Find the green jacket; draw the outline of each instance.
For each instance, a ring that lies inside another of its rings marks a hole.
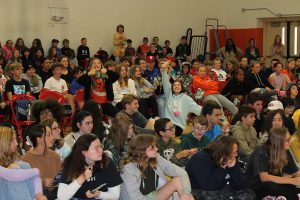
[[[184,158],[178,159],[176,158],[176,154],[180,152],[180,147],[178,143],[173,139],[171,138],[167,143],[162,140],[161,137],[157,137],[157,144],[158,152],[162,157],[179,166],[182,167],[186,165],[188,161],[188,158]]]
[[[200,151],[210,143],[210,141],[208,137],[204,135],[202,136],[201,140],[199,140],[195,137],[193,135],[191,131],[190,133],[186,135],[182,135],[182,139],[180,145],[181,150],[196,148]]]

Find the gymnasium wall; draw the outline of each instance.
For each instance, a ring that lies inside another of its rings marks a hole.
[[[174,49],[179,41],[180,35],[185,35],[187,28],[192,27],[194,34],[203,34],[205,30],[205,17],[220,18],[220,23],[226,25],[230,28],[254,28],[259,27],[257,23],[257,18],[266,17],[271,17],[272,15],[264,11],[241,13],[241,7],[268,7],[282,13],[296,13],[299,6],[299,0],[280,0],[272,1],[271,6],[269,0],[254,0],[250,1],[244,0],[239,1],[233,0],[224,1],[216,0],[191,0],[187,1],[177,0],[110,0],[108,1],[100,0],[0,0],[0,40],[3,44],[8,39],[14,40],[18,37],[23,37],[27,46],[31,47],[31,41],[37,37],[42,40],[44,48],[48,49],[51,39],[56,38],[60,40],[67,38],[71,41],[70,46],[76,49],[80,42],[81,37],[88,37],[88,45],[93,53],[101,47],[111,52],[112,48],[112,37],[117,24],[123,24],[128,38],[134,41],[133,46],[138,46],[144,36],[151,38],[154,36],[159,36],[161,45],[167,39],[171,40],[171,45]],[[69,24],[56,24],[50,23],[50,12],[48,7],[65,7],[69,9]]]

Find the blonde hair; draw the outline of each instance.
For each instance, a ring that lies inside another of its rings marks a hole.
[[[13,141],[14,137],[16,133],[14,130],[8,127],[0,127],[0,166],[7,167],[12,163],[16,161],[19,157],[19,156],[17,152],[18,151],[12,152],[11,148],[11,144]]]
[[[145,172],[146,170],[149,166],[155,169],[156,169],[157,165],[157,161],[156,158],[151,158],[149,159],[146,154],[146,149],[152,145],[156,145],[156,139],[154,136],[147,134],[140,134],[132,138],[130,142],[129,141],[128,151],[126,155],[121,161],[120,165],[121,167],[121,172],[126,164],[131,162],[136,163],[140,171],[141,175],[141,177],[145,177]]]
[[[125,66],[121,64],[117,66],[116,71],[119,75],[119,77],[118,82],[121,88],[124,87],[128,87],[128,79],[127,70]],[[120,74],[120,73],[123,67],[124,68],[125,68],[126,73],[126,77],[122,80]]]
[[[141,71],[141,67],[138,65],[133,65],[129,70],[129,78],[131,78],[133,80],[137,80],[137,81],[141,87],[145,86],[145,79],[143,77],[139,77],[139,78],[135,76],[135,72],[138,67]]]

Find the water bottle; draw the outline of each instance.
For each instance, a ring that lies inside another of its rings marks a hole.
[[[28,104],[27,109],[27,121],[31,121],[31,106],[32,105]]]

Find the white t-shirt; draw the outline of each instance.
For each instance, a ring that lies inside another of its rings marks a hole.
[[[60,93],[64,93],[64,92],[68,91],[68,88],[65,80],[60,78],[60,80],[57,80],[52,77],[50,77],[50,78],[46,80],[44,88],[49,90],[52,91],[56,91]]]

